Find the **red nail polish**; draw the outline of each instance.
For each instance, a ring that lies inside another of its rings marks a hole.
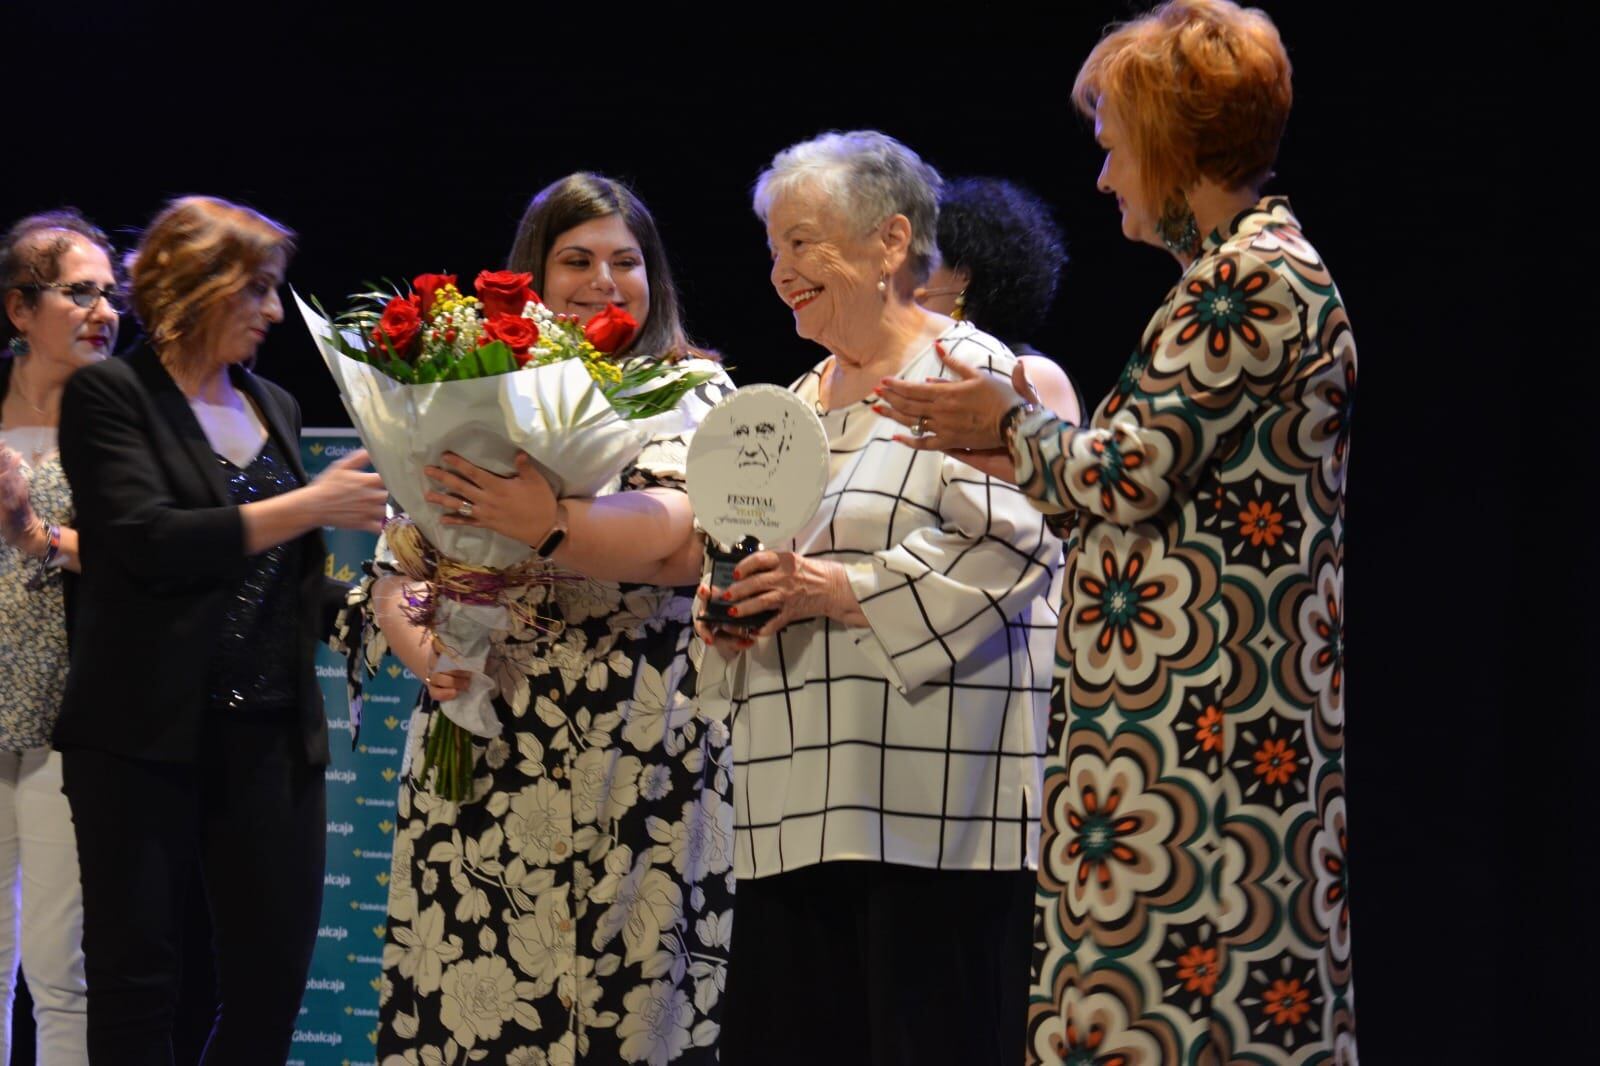
[[[739,572],[735,569],[732,574],[733,578],[736,580],[740,579],[741,576]]]
[[[731,593],[725,590],[721,595],[721,599],[725,601],[731,600]]]
[[[728,614],[733,617],[737,617],[739,613],[737,607],[730,607],[728,610]]]

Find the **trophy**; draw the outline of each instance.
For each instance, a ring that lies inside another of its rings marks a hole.
[[[815,515],[827,482],[828,444],[821,422],[810,406],[786,389],[771,385],[745,386],[712,408],[693,434],[687,458],[687,489],[697,522],[707,536],[707,551],[712,561],[711,584],[719,589],[731,586],[738,561],[792,537]],[[726,628],[758,629],[776,613],[770,611],[750,616],[730,617],[724,603],[712,598],[701,617],[710,624]]]

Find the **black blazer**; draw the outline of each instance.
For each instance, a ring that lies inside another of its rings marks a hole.
[[[246,558],[241,513],[229,498],[225,476],[183,393],[149,346],[139,346],[125,359],[108,359],[72,374],[63,395],[60,434],[61,460],[73,494],[82,565],[71,626],[71,661],[63,707],[52,738],[57,749],[89,748],[147,760],[195,763],[207,708],[207,658],[229,599],[243,575]],[[299,581],[301,649],[297,665],[301,731],[310,765],[327,765],[328,728],[314,666],[315,644],[329,633],[345,587],[324,577],[325,546],[318,531],[303,535]],[[233,384],[257,403],[272,436],[303,482],[307,478],[299,459],[300,409],[289,393],[237,366],[230,369]]]

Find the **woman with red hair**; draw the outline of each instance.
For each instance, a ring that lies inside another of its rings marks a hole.
[[[1116,198],[1127,238],[1168,249],[1181,270],[1113,390],[1082,426],[1040,410],[1020,376],[1010,386],[950,362],[957,383],[883,382],[881,413],[917,431],[903,440],[915,449],[999,449],[971,460],[1021,486],[1035,501],[1078,516],[1069,536],[1058,649],[1065,728],[1046,771],[1040,870],[1042,914],[1029,1024],[1029,1062],[1114,1061],[1128,1064],[1355,1061],[1342,752],[1344,486],[1356,352],[1340,294],[1284,198],[1263,196],[1291,103],[1290,62],[1268,16],[1223,0],[1175,0],[1108,32],[1080,69],[1072,95],[1106,153],[1098,187]]]
[[[68,377],[61,399],[60,460],[71,492],[82,572],[73,598],[71,654],[60,715],[53,729],[80,859],[89,1061],[127,1066],[170,1066],[178,998],[187,889],[198,868],[211,920],[219,1002],[202,1063],[214,1066],[281,1066],[289,1056],[319,922],[325,858],[328,725],[315,672],[314,646],[329,634],[347,588],[324,575],[323,527],[378,531],[387,494],[358,451],[309,478],[299,459],[300,409],[291,394],[248,370],[264,337],[284,316],[278,293],[295,243],[291,231],[249,208],[209,196],[174,199],[149,223],[128,263],[132,307],[145,335],[126,359],[104,359]]]

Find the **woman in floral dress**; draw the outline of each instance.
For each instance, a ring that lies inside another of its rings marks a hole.
[[[381,1063],[694,1063],[714,1061],[731,926],[732,870],[731,750],[727,724],[702,718],[693,699],[700,647],[691,645],[690,600],[700,551],[683,485],[688,431],[732,385],[712,362],[717,375],[682,401],[684,431],[653,440],[606,494],[557,501],[531,466],[503,479],[456,459],[429,473],[447,492],[429,496],[449,511],[470,500],[471,522],[522,539],[548,555],[566,580],[531,588],[522,601],[531,613],[497,641],[490,663],[504,734],[475,746],[474,795],[461,805],[442,800],[410,779],[429,717],[426,706],[413,717],[393,855],[378,1048]],[[549,308],[588,319],[607,306],[623,306],[640,324],[626,355],[696,359],[684,336],[661,242],[643,204],[624,185],[580,172],[537,194],[523,220],[509,266],[528,274]],[[430,703],[459,693],[462,676],[434,671],[431,644],[400,610],[404,580],[391,574],[371,583],[365,660],[372,669],[388,643],[429,686]]]
[[[1085,62],[1073,91],[1106,154],[1098,186],[1118,199],[1125,236],[1170,249],[1183,273],[1148,325],[1118,384],[1085,425],[1069,424],[976,376],[950,387],[897,382],[885,389],[896,419],[930,431],[911,445],[947,449],[1007,446],[996,465],[1039,502],[1079,515],[1068,545],[1058,656],[1065,696],[1065,734],[1046,770],[1037,966],[1029,1019],[1028,1063],[1352,1063],[1356,1062],[1343,777],[1343,595],[1344,487],[1357,353],[1339,291],[1285,199],[1261,196],[1291,103],[1289,60],[1269,18],[1223,0],[1175,0],[1109,33]]]

